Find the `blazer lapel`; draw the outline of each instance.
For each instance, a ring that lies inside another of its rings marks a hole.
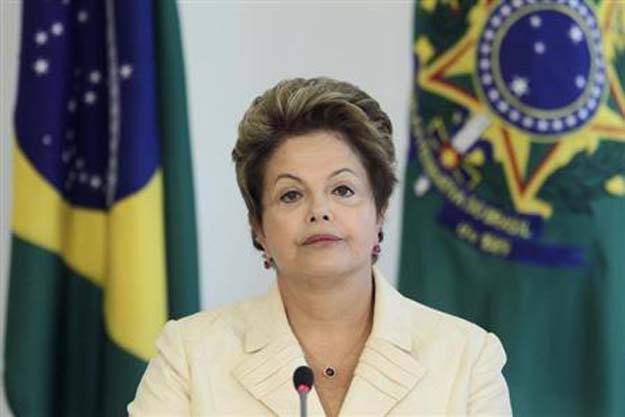
[[[298,367],[306,364],[302,351],[288,324],[278,288],[274,285],[267,296],[261,299],[259,303],[251,308],[248,314],[245,333],[245,358],[233,369],[233,375],[246,390],[275,414],[279,416],[290,417],[298,415],[300,407],[299,398],[293,385],[292,378],[294,370]],[[325,416],[315,390],[309,394],[308,403],[309,416]]]
[[[299,408],[298,397],[293,387],[292,378],[293,370],[304,363],[297,345],[292,344],[287,337],[283,338],[270,342],[270,344],[246,357],[234,370],[234,375],[244,388],[248,390],[252,395],[279,416],[292,416],[297,414]]]
[[[427,368],[421,363],[413,353],[418,337],[417,331],[425,331],[424,327],[430,327],[430,323],[413,323],[407,319],[410,315],[406,306],[407,300],[392,287],[374,267],[375,296],[373,324],[371,334],[364,348],[355,371],[353,380],[342,406],[340,414],[344,416],[384,416],[413,389],[427,372]]]
[[[426,372],[425,368],[409,354],[382,340],[376,339],[368,342],[363,351],[352,382],[341,409],[340,416],[384,416],[413,389]]]

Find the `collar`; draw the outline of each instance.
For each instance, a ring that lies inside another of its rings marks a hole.
[[[428,323],[415,322],[410,307],[411,302],[404,298],[374,267],[373,271],[374,289],[374,308],[373,325],[354,374],[354,378],[343,403],[341,415],[370,414],[383,415],[407,394],[426,373],[426,369],[412,353],[420,338],[419,334],[427,330]],[[305,364],[304,355],[290,327],[277,283],[274,283],[266,295],[253,304],[247,313],[245,331],[244,348],[246,355],[234,370],[233,374],[252,395],[279,415],[296,415],[299,405],[291,380],[294,369]],[[314,389],[309,398],[310,415],[324,415]],[[363,404],[362,398],[366,398],[367,409],[362,408]]]

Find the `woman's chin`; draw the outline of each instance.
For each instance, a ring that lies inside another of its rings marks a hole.
[[[329,253],[322,256],[309,256],[303,261],[298,263],[298,266],[294,269],[299,274],[310,276],[328,277],[345,275],[357,269],[357,261],[344,254],[333,254]]]

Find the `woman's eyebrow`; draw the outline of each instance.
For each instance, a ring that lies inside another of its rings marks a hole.
[[[303,182],[300,178],[292,174],[288,173],[283,173],[279,175],[275,178],[274,185],[281,179],[291,179],[301,183]]]
[[[356,176],[358,175],[351,169],[346,167],[345,167],[335,171],[328,176],[328,178],[330,178],[339,174],[343,172],[348,172]]]
[[[274,185],[281,179],[291,179],[301,183],[303,183],[303,181],[298,177],[292,174],[288,173],[282,173],[276,177],[275,182],[274,180]],[[348,172],[356,176],[358,175],[351,169],[346,167],[337,170],[331,173],[328,177],[329,178],[333,177],[340,174],[344,172]]]

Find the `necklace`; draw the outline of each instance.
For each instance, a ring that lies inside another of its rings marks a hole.
[[[327,360],[325,366],[320,365],[325,362],[323,362],[316,357],[309,351],[302,346],[306,361],[314,368],[312,369],[321,370],[321,374],[328,379],[332,379],[336,377],[339,372],[339,368],[331,364],[327,364]],[[352,355],[354,349],[339,362],[344,364]]]
[[[299,342],[303,351],[305,358],[310,365],[312,365],[313,369],[322,370],[321,374],[328,379],[334,379],[339,374],[340,368],[331,364],[328,364],[327,361],[321,361],[306,348],[303,343]],[[366,326],[362,334],[355,343],[339,362],[340,363],[345,364],[357,351],[359,347],[363,347],[369,332],[369,326]],[[324,363],[327,365],[320,365]]]

